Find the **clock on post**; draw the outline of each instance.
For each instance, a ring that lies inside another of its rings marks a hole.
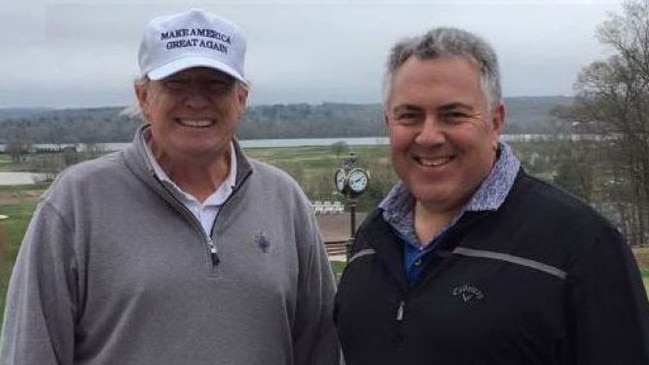
[[[350,219],[351,237],[347,244],[347,258],[349,261],[350,255],[351,244],[355,235],[356,227],[356,218],[355,218],[357,203],[357,198],[367,190],[370,180],[370,172],[361,164],[353,153],[350,153],[348,157],[343,158],[340,162],[335,172],[334,176],[335,186],[338,191],[349,199]]]
[[[342,160],[335,173],[334,177],[336,189],[342,194],[350,198],[355,198],[365,192],[368,186],[370,178],[369,170],[368,170],[361,165],[354,154],[350,152],[350,155]]]
[[[369,178],[368,172],[367,172],[361,168],[353,168],[349,173],[347,179],[347,184],[351,193],[360,194],[364,192],[368,186]]]

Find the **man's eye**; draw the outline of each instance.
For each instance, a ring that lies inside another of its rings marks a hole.
[[[399,113],[395,114],[394,119],[398,122],[402,124],[414,124],[418,122],[422,117],[420,113],[412,112],[401,112],[403,113]]]
[[[464,122],[472,118],[472,115],[469,114],[465,112],[448,112],[441,115],[442,119],[449,122],[456,123]]]
[[[218,79],[220,80],[211,80],[208,85],[211,89],[220,90],[227,88],[230,86],[230,82],[229,82],[226,80],[222,80]]]
[[[169,89],[172,90],[182,90],[185,86],[185,82],[184,82],[180,80],[168,80],[164,82],[164,86]]]

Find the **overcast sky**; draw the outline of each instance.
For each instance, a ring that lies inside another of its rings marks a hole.
[[[251,104],[346,102],[353,103],[380,103],[381,82],[386,54],[393,43],[403,38],[419,34],[434,26],[454,26],[478,33],[494,46],[500,57],[504,96],[572,95],[574,82],[580,69],[593,61],[604,59],[611,53],[595,39],[595,30],[612,12],[621,13],[621,0],[536,0],[459,0],[398,1],[328,0],[295,1],[281,0],[240,0],[201,2],[162,0],[79,0],[75,2],[50,0],[25,0],[0,8],[0,107],[87,107],[125,105],[133,102],[132,82],[138,74],[137,49],[144,26],[153,17],[199,7],[230,19],[244,28],[248,41],[246,76],[252,83]]]

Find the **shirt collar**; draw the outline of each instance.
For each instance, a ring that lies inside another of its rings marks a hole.
[[[498,157],[490,173],[467,203],[462,208],[454,219],[452,225],[467,211],[487,211],[496,210],[501,206],[512,187],[520,166],[520,162],[506,143],[500,142]],[[398,182],[378,206],[383,210],[383,217],[389,224],[395,228],[401,237],[409,241],[416,240],[414,230],[414,218],[413,214],[415,199],[403,182]]]
[[[465,207],[464,211],[482,211],[497,210],[502,204],[506,198],[512,186],[520,168],[520,162],[513,153],[508,145],[504,143],[500,143],[499,148],[499,156],[489,175],[482,184]]]
[[[228,175],[226,179],[202,204],[204,206],[219,206],[223,204],[232,192],[236,182],[237,165],[236,160],[236,151],[232,142],[230,142],[230,167]],[[146,153],[146,157],[150,164],[156,177],[164,184],[172,189],[179,198],[186,202],[197,202],[198,200],[192,195],[186,192],[176,185],[169,177],[167,173],[163,170],[154,156],[147,142],[150,137],[150,130],[146,129],[142,135],[144,148]]]

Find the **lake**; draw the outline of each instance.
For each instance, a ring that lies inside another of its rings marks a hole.
[[[351,146],[376,145],[384,145],[388,144],[388,137],[357,137],[355,138],[320,138],[286,139],[268,139],[242,140],[238,141],[243,148],[260,148],[283,147],[320,146],[329,146],[339,142],[343,142]],[[87,145],[82,143],[78,144],[33,144],[34,150],[60,150],[66,147],[75,147],[79,151],[83,151],[87,149]],[[98,143],[91,146],[100,150],[107,151],[117,151],[123,149],[131,143]],[[4,151],[5,145],[0,143],[0,151]]]
[[[330,146],[336,143],[343,142],[351,146],[387,145],[389,141],[387,137],[375,136],[377,137],[333,138],[307,138],[285,139],[271,139],[239,140],[240,143],[243,148],[261,148],[284,147],[321,146]],[[507,142],[536,142],[556,140],[601,140],[615,138],[615,136],[587,135],[588,134],[576,135],[559,135],[537,134],[502,134],[500,140]],[[33,144],[34,150],[59,150],[65,147],[74,147],[79,151],[83,151],[87,149],[87,145],[81,143],[77,144]],[[129,143],[98,143],[91,146],[103,151],[117,151],[122,149],[129,145]],[[0,151],[5,151],[5,145],[0,143]]]

